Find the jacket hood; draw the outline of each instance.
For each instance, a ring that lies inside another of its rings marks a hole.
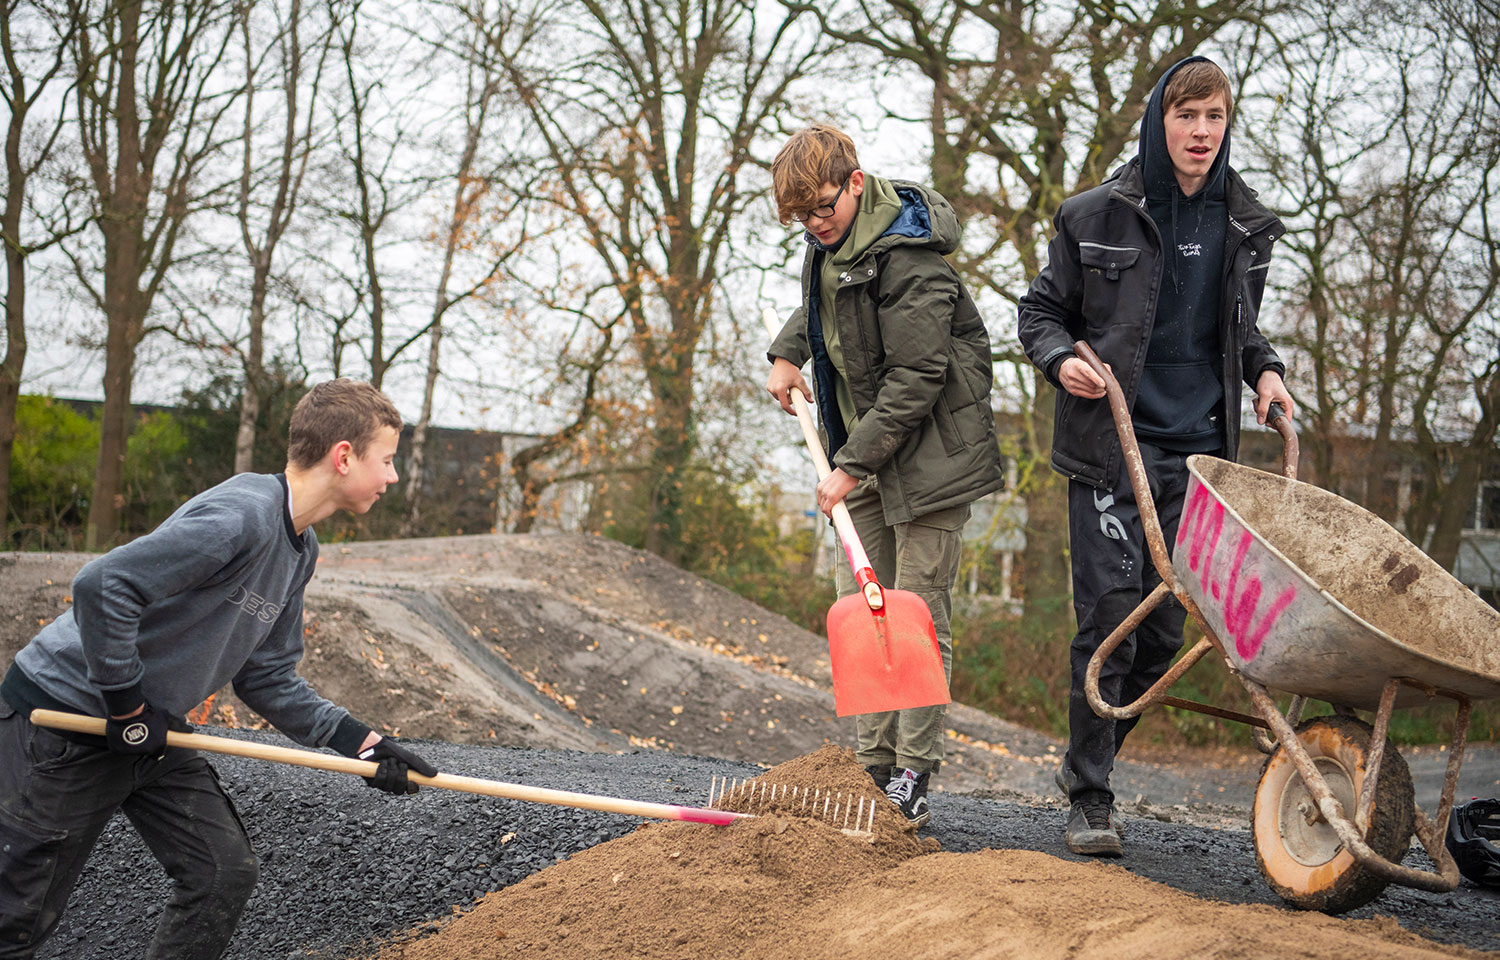
[[[1158,81],[1151,94],[1141,123],[1139,153],[1143,173],[1145,194],[1148,200],[1166,200],[1181,194],[1167,147],[1164,126],[1164,91],[1172,76],[1184,65],[1195,62],[1210,62],[1205,56],[1190,56],[1172,66]],[[1206,183],[1199,195],[1206,199],[1224,199],[1231,143],[1230,130],[1226,127],[1218,153],[1209,171]]]
[[[833,254],[833,260],[840,264],[849,263],[872,251],[878,252],[898,244],[929,248],[945,256],[958,248],[961,232],[959,221],[950,204],[938,192],[914,182],[867,176],[860,211],[843,238],[827,246],[819,243],[811,233],[804,234],[804,239],[813,247]]]

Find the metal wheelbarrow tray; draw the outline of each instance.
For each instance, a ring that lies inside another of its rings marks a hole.
[[[1157,702],[1251,723],[1260,749],[1270,754],[1257,787],[1252,822],[1258,865],[1274,891],[1295,906],[1337,913],[1369,903],[1391,882],[1439,893],[1456,888],[1460,874],[1442,841],[1462,760],[1472,700],[1500,697],[1500,616],[1382,519],[1333,494],[1295,479],[1298,441],[1278,406],[1268,419],[1284,437],[1284,477],[1199,454],[1187,458],[1190,479],[1170,561],[1121,389],[1085,343],[1075,352],[1103,376],[1154,565],[1163,581],[1101,645],[1089,664],[1085,690],[1095,713],[1118,720],[1136,716]],[[1105,704],[1097,683],[1104,663],[1143,619],[1168,596],[1175,596],[1204,629],[1205,637],[1132,705]],[[1458,704],[1443,790],[1432,818],[1416,807],[1409,770],[1386,736],[1393,709],[1425,703],[1438,696]],[[1248,693],[1258,716],[1250,716],[1166,696],[1167,689],[1209,651],[1217,651]],[[1401,865],[1415,832],[1437,869],[1428,871]],[[1309,697],[1333,703],[1335,715],[1297,722]],[[1294,695],[1283,714],[1268,687]],[[1357,718],[1355,708],[1375,711],[1372,725]]]

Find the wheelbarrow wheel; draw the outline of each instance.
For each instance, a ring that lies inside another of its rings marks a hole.
[[[1376,898],[1390,882],[1361,865],[1343,846],[1332,826],[1322,818],[1285,747],[1279,745],[1263,767],[1254,802],[1252,821],[1258,866],[1274,892],[1295,906],[1335,914],[1357,908]],[[1367,723],[1349,716],[1325,716],[1308,720],[1297,726],[1297,739],[1307,752],[1350,818],[1354,817],[1373,732]],[[1409,768],[1390,741],[1386,743],[1366,843],[1387,860],[1398,864],[1405,856],[1414,828],[1414,793]]]

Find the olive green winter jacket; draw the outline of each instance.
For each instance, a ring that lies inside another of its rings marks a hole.
[[[937,192],[908,181],[890,181],[904,207],[888,229],[836,275],[831,305],[843,370],[858,418],[844,443],[830,453],[832,463],[857,479],[877,475],[886,523],[906,522],[931,512],[970,502],[1003,486],[1003,474],[989,398],[993,378],[989,338],[979,313],[957,273],[943,257],[957,248],[961,228],[951,207]],[[814,355],[809,336],[810,318],[823,328],[828,322],[818,298],[823,252],[810,243],[802,272],[802,305],[789,319],[767,353],[770,359],[783,358],[800,367]],[[834,414],[833,368],[825,354],[812,375],[820,408]]]

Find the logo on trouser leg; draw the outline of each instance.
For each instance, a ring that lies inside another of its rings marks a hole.
[[[150,733],[146,724],[137,722],[129,725],[122,731],[122,738],[125,743],[129,745],[134,746],[144,743]]]
[[[1100,515],[1100,528],[1102,533],[1109,538],[1123,541],[1128,539],[1124,525],[1118,518],[1106,511],[1114,504],[1114,498],[1112,494],[1105,494],[1101,500],[1100,492],[1095,490],[1093,494],[1093,502]]]

